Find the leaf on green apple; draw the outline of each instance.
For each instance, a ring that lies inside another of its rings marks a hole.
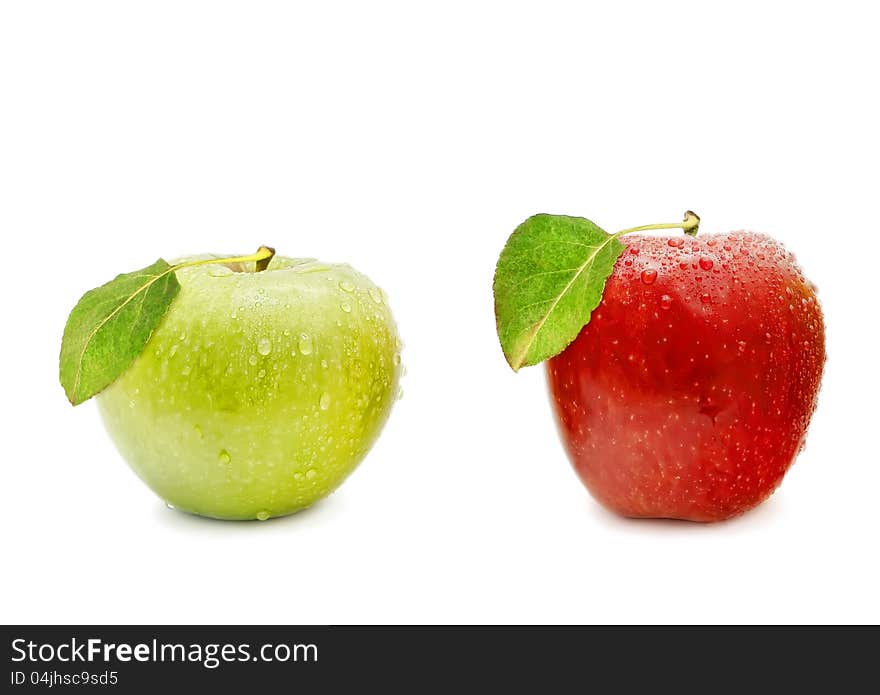
[[[141,270],[117,276],[114,280],[84,294],[71,312],[64,330],[60,358],[60,381],[71,403],[77,405],[92,397],[108,386],[127,369],[140,354],[179,291],[180,285],[171,266],[160,258],[153,264]]]
[[[539,363],[559,353],[569,345],[589,321],[591,313],[600,302],[606,281],[625,245],[586,218],[557,215],[539,214],[529,218],[514,231],[501,253],[496,269],[493,285],[498,336],[506,359],[514,371]]]

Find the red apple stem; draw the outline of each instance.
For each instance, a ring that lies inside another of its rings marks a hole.
[[[619,231],[612,235],[615,238],[626,234],[643,231],[681,228],[688,236],[696,236],[700,222],[700,217],[692,211],[688,210],[684,215],[683,221],[678,223],[665,223],[639,226],[626,229]]]

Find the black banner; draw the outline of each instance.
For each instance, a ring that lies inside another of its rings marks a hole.
[[[880,646],[876,628],[812,628],[480,627],[387,627],[111,626],[2,627],[7,667],[0,690],[7,692],[54,691],[176,692],[187,687],[198,687],[200,692],[252,692],[269,685],[283,687],[285,692],[307,687],[316,692],[335,692],[344,687],[381,688],[414,693],[441,687],[457,692],[508,686],[552,693],[561,690],[626,691],[636,686],[704,692],[736,687],[765,690],[771,683],[787,689],[799,681],[841,692],[843,688],[872,686],[874,679],[868,672]]]

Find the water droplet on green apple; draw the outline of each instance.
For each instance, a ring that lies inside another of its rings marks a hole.
[[[314,480],[317,476],[317,472],[315,469],[311,468],[305,472],[305,477],[310,480]]]
[[[353,292],[355,288],[354,284],[346,280],[344,280],[339,283],[339,287],[346,292]]]
[[[249,356],[248,361],[251,366],[255,366],[257,364],[258,360],[257,356],[253,354]]]
[[[348,301],[344,301],[340,303],[340,308],[341,308],[343,312],[350,313],[352,309],[351,305]]]
[[[401,357],[399,353],[394,353],[392,360],[395,366],[399,365],[401,361]]]
[[[227,450],[221,449],[218,456],[221,463],[225,465],[231,463],[231,457]]]
[[[181,373],[183,376],[187,376],[191,373],[192,367],[191,369],[191,365],[187,364],[182,368]]]
[[[170,503],[166,501],[165,500],[165,505],[168,509],[173,510],[176,508]]]
[[[194,430],[199,437],[200,438],[204,438],[204,434],[202,428],[197,424],[195,425],[194,426]]]
[[[270,512],[269,512],[265,510],[260,510],[262,511],[257,512],[256,517],[257,520],[262,521],[268,520],[270,517]]]
[[[329,368],[328,367],[328,363],[326,359],[322,359],[320,363],[322,368],[325,369]]]
[[[169,350],[169,356],[173,357],[176,353],[178,349],[178,345],[177,344],[173,344]]]
[[[267,355],[271,352],[272,348],[271,341],[267,338],[264,337],[258,340],[257,349],[260,355]]]
[[[373,287],[368,290],[368,294],[375,303],[379,304],[383,304],[383,299],[381,293],[378,288]]]
[[[319,405],[320,409],[325,411],[329,409],[331,398],[328,393],[323,393],[320,398]]]
[[[302,333],[299,338],[298,345],[300,353],[304,355],[308,355],[312,353],[313,349],[312,339],[308,334]]]

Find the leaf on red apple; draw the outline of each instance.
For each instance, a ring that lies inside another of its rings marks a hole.
[[[140,354],[179,291],[180,287],[172,266],[160,258],[153,264],[141,270],[119,275],[113,280],[84,294],[71,312],[64,330],[60,356],[60,380],[70,402],[74,405],[84,402],[108,386],[127,369]]]
[[[600,302],[606,281],[625,245],[586,218],[557,215],[539,214],[529,218],[514,231],[501,253],[496,269],[493,287],[494,291],[497,331],[505,357],[513,370],[539,363],[561,352],[573,341],[590,319],[590,314]]]

